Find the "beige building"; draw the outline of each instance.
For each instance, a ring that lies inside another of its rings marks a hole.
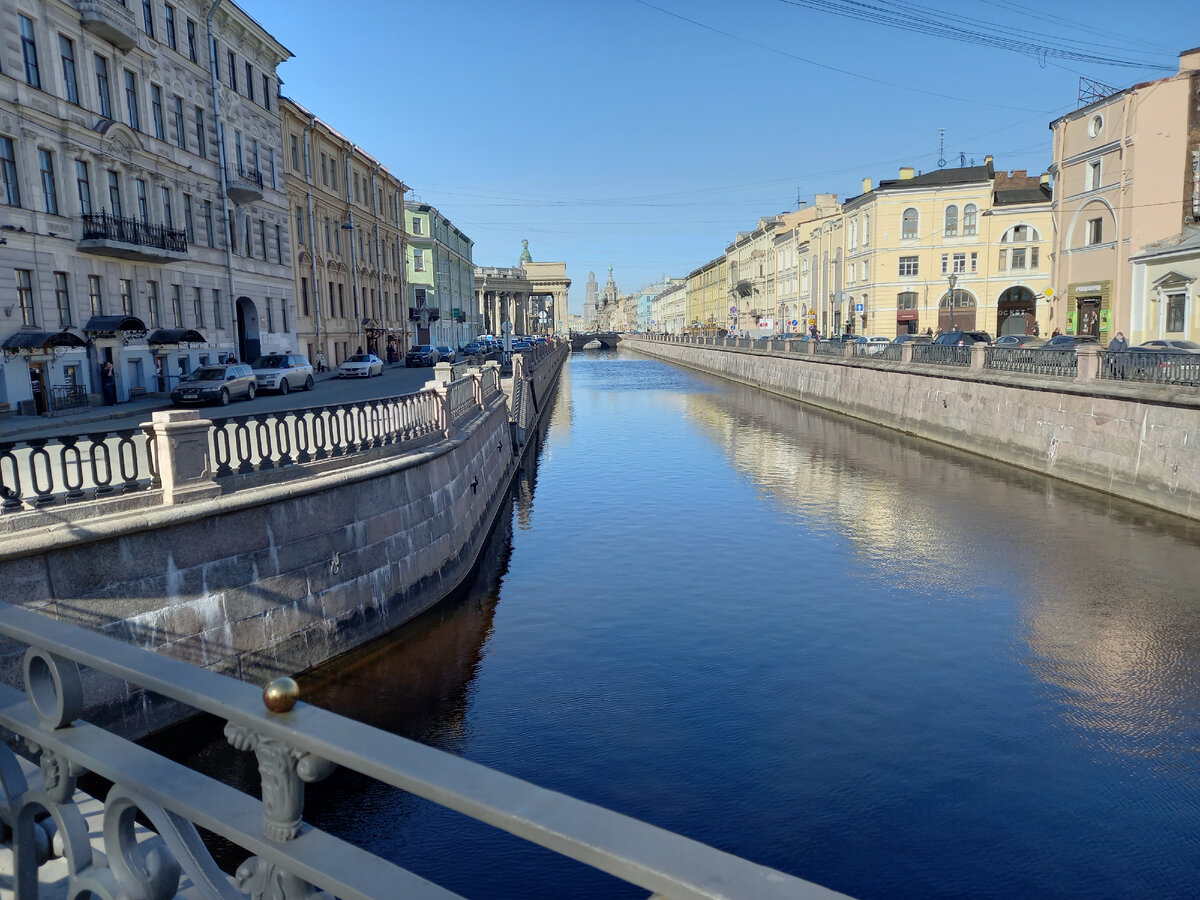
[[[1052,122],[1054,194],[1053,323],[1066,331],[1096,334],[1104,343],[1119,329],[1134,343],[1158,336],[1169,318],[1156,306],[1156,291],[1135,290],[1132,257],[1154,243],[1182,235],[1184,227],[1200,222],[1200,104],[1196,101],[1200,76],[1200,48],[1181,53],[1178,74],[1128,88],[1090,104]]]
[[[202,363],[292,349],[295,343],[289,226],[283,180],[276,67],[292,54],[233,2],[68,3],[0,1],[7,39],[0,46],[0,71],[7,90],[0,102],[0,202],[4,208],[2,258],[10,273],[0,278],[0,307],[11,313],[0,320],[0,402],[38,413],[87,401],[87,394],[115,394],[116,400],[172,388],[182,374]],[[106,385],[100,373],[107,362],[115,371]]]
[[[772,240],[775,258],[773,283],[768,286],[780,325],[776,330],[782,332],[801,332],[807,329],[809,322],[809,312],[812,307],[812,280],[809,276],[811,265],[808,250],[809,243],[815,233],[819,242],[823,220],[839,217],[841,210],[836,194],[817,194],[812,205],[786,215],[783,225],[775,231]],[[802,269],[804,274],[802,295]]]
[[[1134,310],[1143,312],[1137,333],[1139,341],[1159,339],[1200,341],[1200,226],[1188,229],[1186,237],[1180,236],[1150,245],[1131,259],[1132,269],[1132,305]]]
[[[689,333],[714,334],[728,329],[731,319],[733,304],[729,304],[728,259],[723,254],[689,273],[687,279],[685,327]]]
[[[380,163],[324,121],[291,99],[280,99],[285,152],[285,181],[293,222],[295,295],[297,299],[296,331],[299,351],[316,361],[318,350],[332,368],[362,347],[386,357],[389,342],[402,354],[408,345],[404,271],[403,195],[408,188]]]
[[[687,285],[685,281],[666,288],[655,300],[657,306],[655,322],[660,323],[657,330],[672,334],[682,334],[685,330],[687,310]]]

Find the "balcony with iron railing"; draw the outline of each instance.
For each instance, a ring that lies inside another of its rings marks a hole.
[[[101,213],[82,215],[82,236],[77,248],[80,252],[143,262],[166,262],[186,259],[188,251],[185,231],[162,224],[155,225],[148,222]]]
[[[137,46],[138,31],[133,12],[120,0],[76,0],[75,4],[80,13],[80,24],[86,30],[111,43],[124,53]]]
[[[245,166],[240,161],[235,172],[230,172],[227,184],[227,192],[231,200],[238,205],[256,202],[262,199],[264,188],[263,174],[259,171]]]

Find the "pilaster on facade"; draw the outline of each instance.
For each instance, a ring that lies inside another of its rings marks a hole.
[[[0,103],[0,163],[4,193],[4,257],[15,272],[0,281],[0,307],[10,312],[0,323],[0,402],[41,413],[102,396],[108,403],[168,390],[197,364],[291,348],[295,339],[288,225],[282,178],[277,66],[292,54],[233,3],[174,2],[168,15],[162,4],[149,4],[136,19],[108,5],[57,3],[22,4],[1,0],[0,12],[22,38],[0,46],[0,70],[12,89]],[[254,190],[238,196],[229,188],[239,179]]]

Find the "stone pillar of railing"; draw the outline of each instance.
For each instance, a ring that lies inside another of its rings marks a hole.
[[[987,352],[988,345],[984,342],[975,342],[970,348],[970,369],[981,370],[986,368]]]
[[[494,384],[497,391],[500,391],[501,379],[500,366],[499,362],[493,360],[484,363],[481,367],[481,371],[491,371],[494,378]],[[491,398],[484,398],[486,400]]]
[[[435,370],[435,380],[430,381],[425,384],[423,390],[430,391],[436,394],[439,399],[439,405],[441,410],[442,428],[443,433],[446,438],[452,437],[454,433],[453,415],[450,403],[449,391],[447,386],[449,382],[443,382],[437,379],[437,375]]]
[[[434,383],[445,385],[449,383],[453,379],[452,372],[452,365],[448,362],[437,362],[434,367]]]
[[[816,356],[817,341],[810,341],[805,343],[807,355],[812,356]]]
[[[1100,371],[1099,345],[1085,343],[1076,347],[1077,369],[1075,381],[1088,381],[1098,379]]]
[[[847,341],[843,348],[843,356],[846,358],[852,358],[854,355],[854,348],[855,344],[851,341]]]
[[[914,342],[908,341],[901,345],[901,362],[904,364],[911,364],[913,356]]]
[[[214,479],[209,440],[210,420],[201,418],[197,410],[166,410],[152,413],[152,420],[157,466],[162,488],[164,505],[173,505],[216,496],[222,491]]]

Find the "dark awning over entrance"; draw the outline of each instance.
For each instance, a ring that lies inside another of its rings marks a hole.
[[[190,329],[159,329],[148,335],[147,344],[154,345],[202,344],[207,343],[205,338],[197,331]]]
[[[7,337],[1,346],[5,351],[28,350],[46,350],[53,347],[77,348],[82,349],[86,347],[86,342],[79,336],[69,331],[53,332],[19,331]]]
[[[83,331],[88,334],[103,333],[113,333],[118,331],[135,332],[146,332],[146,326],[140,319],[134,316],[116,315],[101,315],[91,317],[85,325]]]

